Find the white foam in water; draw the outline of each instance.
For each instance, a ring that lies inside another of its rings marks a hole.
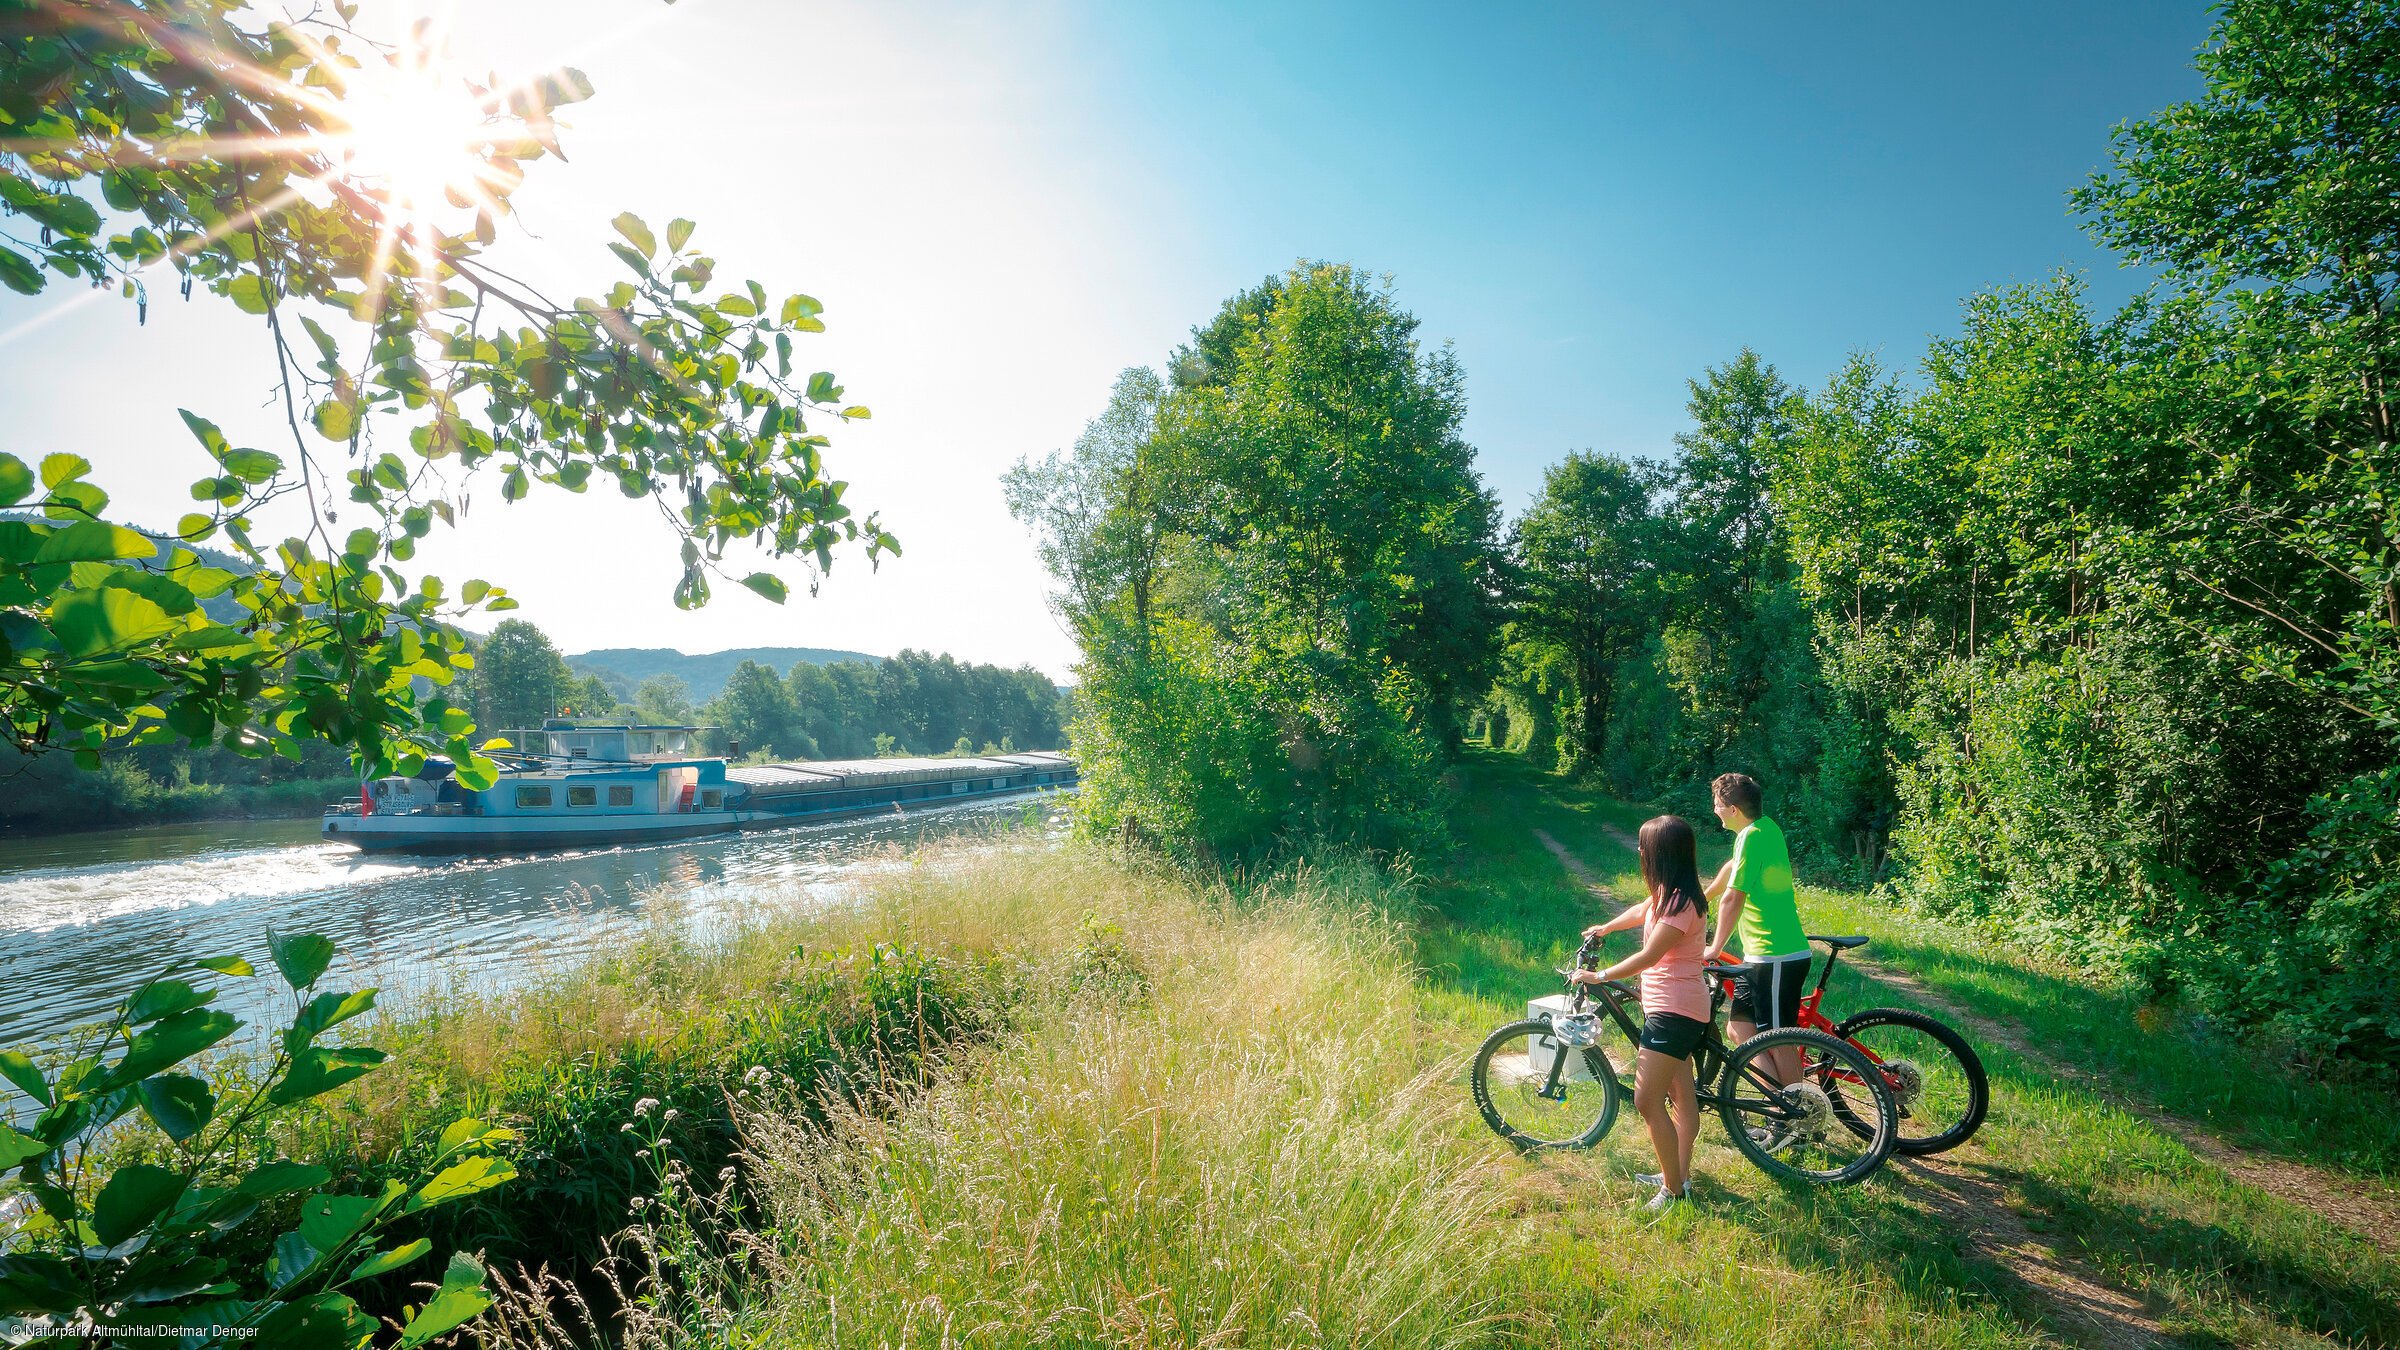
[[[231,898],[272,898],[364,883],[424,868],[422,863],[409,860],[362,860],[358,851],[342,845],[321,844],[312,846],[217,851],[130,865],[117,863],[33,869],[0,876],[0,931],[41,932],[149,911],[212,904]]]

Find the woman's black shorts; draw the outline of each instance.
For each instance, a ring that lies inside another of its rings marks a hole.
[[[1646,1015],[1637,1041],[1641,1047],[1679,1059],[1688,1059],[1709,1031],[1707,1023],[1682,1015],[1664,1012],[1653,1012]]]

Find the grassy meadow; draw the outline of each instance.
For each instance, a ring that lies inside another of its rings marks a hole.
[[[2305,1077],[1987,938],[1883,911],[1859,896],[1803,890],[1810,927],[1873,933],[1869,954],[1914,976],[1928,996],[2021,1029],[2029,1054],[1975,1035],[1993,1077],[1994,1109],[1974,1143],[1932,1163],[1899,1161],[1855,1189],[1787,1192],[1750,1168],[1703,1123],[1697,1204],[1659,1219],[1638,1211],[1649,1148],[1632,1114],[1590,1155],[1520,1159],[1482,1129],[1463,1082],[1480,1035],[1550,987],[1579,927],[1601,908],[1534,834],[1543,830],[1621,894],[1631,895],[1633,857],[1614,836],[1642,814],[1494,755],[1461,771],[1457,855],[1436,871],[1328,859],[1230,883],[1080,845],[1002,836],[913,854],[866,885],[855,906],[767,918],[704,942],[667,932],[520,1000],[456,1000],[397,1024],[398,1061],[296,1128],[285,1144],[371,1172],[434,1121],[472,1109],[521,1128],[523,1176],[449,1234],[558,1276],[613,1251],[606,1271],[546,1286],[530,1268],[481,1331],[493,1344],[594,1344],[576,1301],[629,1304],[619,1345],[1775,1345],[2378,1345],[2400,1340],[2400,1260],[2359,1233],[2228,1174],[2156,1123],[2162,1105],[2249,1150],[2371,1186],[2400,1156],[2386,1100]],[[1836,978],[1831,1009],[1913,1002],[1854,969]]]

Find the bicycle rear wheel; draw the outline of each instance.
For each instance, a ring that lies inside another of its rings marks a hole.
[[[1487,1125],[1523,1150],[1592,1147],[1610,1131],[1621,1105],[1616,1075],[1601,1046],[1563,1047],[1552,1037],[1549,1019],[1532,1019],[1504,1025],[1487,1037],[1474,1059],[1471,1080],[1474,1098]]]
[[[1892,1090],[1899,1113],[1899,1132],[1892,1151],[1917,1157],[1946,1151],[1966,1141],[1980,1127],[1988,1108],[1988,1082],[1977,1054],[1955,1030],[1930,1016],[1903,1009],[1877,1008],[1847,1018],[1834,1030],[1835,1037],[1856,1044],[1881,1062],[1882,1075]],[[1872,1129],[1872,1109],[1851,1099],[1857,1095],[1853,1086],[1847,1095],[1830,1087],[1837,1117],[1862,1138]]]
[[[1776,1179],[1811,1184],[1848,1184],[1862,1179],[1886,1161],[1898,1134],[1897,1108],[1890,1090],[1870,1060],[1855,1047],[1816,1030],[1784,1028],[1760,1033],[1729,1052],[1717,1092],[1719,1112],[1734,1146],[1755,1165]],[[1767,1054],[1782,1047],[1800,1051],[1803,1067],[1799,1080],[1788,1087],[1777,1084]],[[1864,1135],[1845,1126],[1834,1105],[1832,1087],[1838,1084],[1851,1096],[1853,1114],[1872,1123]]]

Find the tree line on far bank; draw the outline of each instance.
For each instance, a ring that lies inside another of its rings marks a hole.
[[[1463,379],[1452,355],[1421,350],[1389,288],[1347,267],[1309,263],[1232,298],[1159,373],[1130,370],[1076,446],[1010,473],[1011,507],[1035,532],[1085,656],[1077,740],[1089,820],[1222,860],[1338,842],[1438,850],[1442,766],[1466,730],[1630,797],[1702,813],[1706,779],[1733,768],[1760,776],[1808,874],[1858,883],[2144,981],[2156,995],[2277,1036],[2303,1053],[2400,1064],[2400,1012],[2383,979],[2400,954],[2400,355],[2400,5],[2261,0],[2228,6],[2200,59],[2206,95],[2116,132],[2113,163],[2073,196],[2093,235],[2157,281],[2116,313],[2097,310],[2074,278],[1984,293],[1910,373],[1857,357],[1814,392],[1796,389],[1748,350],[1691,382],[1692,428],[1663,463],[1577,453],[1550,469],[1537,501],[1505,530],[1459,433]]]
[[[757,661],[742,661],[717,697],[696,705],[684,680],[672,674],[655,675],[624,691],[599,674],[575,675],[553,642],[532,623],[513,619],[501,622],[475,648],[476,666],[452,686],[479,726],[494,731],[539,726],[546,717],[567,715],[670,724],[694,722],[722,727],[747,755],[760,751],[782,760],[971,751],[1056,749],[1063,746],[1064,693],[1032,667],[1006,668],[908,650],[876,662],[798,663],[782,674]]]

